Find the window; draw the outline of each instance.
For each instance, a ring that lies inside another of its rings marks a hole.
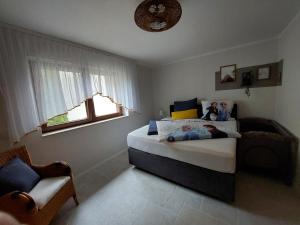
[[[123,115],[123,111],[121,105],[116,104],[109,99],[108,97],[104,97],[98,94],[87,100],[79,106],[71,110],[64,114],[56,116],[50,119],[49,119],[47,123],[42,125],[42,133],[45,133],[58,130],[76,126],[80,125],[94,122],[108,119],[121,116]]]
[[[49,126],[51,127],[68,123],[77,122],[75,121],[80,121],[88,119],[87,110],[86,112],[86,107],[85,103],[82,103],[81,105],[75,108],[64,114],[56,116],[48,120],[47,126]]]

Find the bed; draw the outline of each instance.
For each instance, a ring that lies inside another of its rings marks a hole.
[[[236,138],[231,138],[211,139],[176,142],[172,143],[162,142],[158,142],[157,135],[147,136],[148,126],[144,126],[128,134],[127,138],[129,157],[129,162],[136,167],[181,185],[227,202],[233,202],[235,193],[236,149]],[[227,121],[215,123],[223,123],[224,125],[238,130],[237,121]],[[237,105],[235,105],[231,116],[237,118]],[[199,104],[198,114],[200,118],[202,112],[202,108]],[[173,107],[171,104],[170,110],[172,113]]]

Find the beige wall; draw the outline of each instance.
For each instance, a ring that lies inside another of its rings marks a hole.
[[[276,93],[276,106],[275,110],[276,112],[275,116],[276,120],[282,124],[292,132],[300,139],[300,119],[299,115],[300,109],[300,12],[297,17],[292,21],[288,27],[284,32],[279,42],[279,57],[284,59],[283,83],[282,86],[277,88]],[[298,168],[298,174],[296,182],[296,186],[300,193],[300,170],[299,165]],[[298,154],[298,165],[300,164],[300,154]]]
[[[59,160],[64,160],[70,163],[76,175],[85,171],[108,158],[127,148],[126,137],[129,132],[147,123],[152,116],[152,89],[151,74],[149,70],[143,67],[139,67],[139,86],[142,106],[142,110],[141,114],[136,114],[123,118],[93,125],[77,129],[44,137],[43,138],[39,132],[34,132],[24,137],[21,144],[26,144],[33,159],[34,163],[47,163]]]
[[[197,58],[161,67],[155,70],[153,74],[154,75],[153,86],[154,108],[156,116],[161,108],[168,113],[168,106],[176,100],[183,100],[196,97],[204,99],[217,98],[233,99],[239,104],[239,113],[240,117],[251,116],[255,116],[273,118],[274,116],[275,99],[274,97],[276,88],[274,87],[251,89],[251,96],[249,99],[244,93],[244,89],[220,91],[215,91],[215,71],[219,71],[220,65],[237,64],[237,67],[244,67],[274,62],[278,59],[278,44],[277,40],[273,40],[265,42],[238,48],[207,56]]]

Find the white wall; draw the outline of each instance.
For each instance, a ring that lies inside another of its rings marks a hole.
[[[125,118],[114,120],[77,129],[44,137],[43,138],[39,132],[34,132],[24,137],[21,144],[26,144],[34,163],[48,163],[59,160],[65,160],[70,164],[75,174],[76,175],[87,170],[88,169],[123,150],[127,148],[126,137],[129,132],[147,123],[152,116],[152,88],[151,75],[150,70],[139,66],[139,86],[142,106],[142,112]]]
[[[201,98],[223,98],[235,100],[239,106],[239,115],[243,117],[248,116],[255,116],[273,118],[275,105],[274,98],[276,87],[264,88],[259,88],[251,89],[251,96],[249,99],[244,93],[244,89],[220,91],[215,91],[215,72],[219,70],[220,66],[231,64],[237,64],[237,67],[244,67],[273,62],[277,61],[278,57],[278,43],[276,39],[264,42],[233,49],[206,56],[196,58],[174,64],[164,66],[153,71],[154,78],[153,83],[154,108],[156,116],[161,108],[168,114],[168,106],[176,100],[183,100],[196,97]]]
[[[300,109],[300,12],[298,15],[292,22],[284,32],[279,42],[279,57],[284,59],[283,82],[282,86],[277,88],[276,93],[276,109],[275,107],[276,115],[275,117],[278,122],[282,124],[292,132],[300,139],[300,119],[299,115]],[[296,186],[300,193],[300,150],[299,148],[298,161],[298,171],[297,175]]]
[[[159,109],[163,109],[168,114],[168,106],[176,100],[183,100],[195,97],[204,98],[225,98],[234,100],[239,104],[239,117],[252,116],[274,118],[300,137],[300,121],[298,115],[300,108],[299,94],[300,80],[300,21],[299,16],[286,31],[280,40],[272,40],[229,50],[168,65],[157,68],[152,71],[143,67],[139,67],[139,83],[143,113],[116,120],[45,137],[41,137],[41,133],[35,132],[24,137],[21,144],[26,144],[35,163],[46,163],[58,160],[69,161],[76,175],[126,148],[126,137],[128,132],[147,123],[154,114],[158,116]],[[243,89],[222,91],[215,91],[214,83],[215,73],[221,65],[235,64],[239,67],[243,67],[273,62],[284,58],[283,86],[279,87],[259,88],[251,89],[251,98],[246,97]],[[7,131],[2,101],[0,99],[0,152],[8,146]]]
[[[5,109],[4,106],[3,108],[4,104],[3,100],[0,95],[0,153],[3,150],[8,148],[9,146],[8,137],[8,133],[6,119]]]

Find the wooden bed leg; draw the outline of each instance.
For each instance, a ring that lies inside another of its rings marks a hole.
[[[73,196],[74,201],[77,206],[79,205],[79,200],[78,202],[77,195],[75,193]]]

